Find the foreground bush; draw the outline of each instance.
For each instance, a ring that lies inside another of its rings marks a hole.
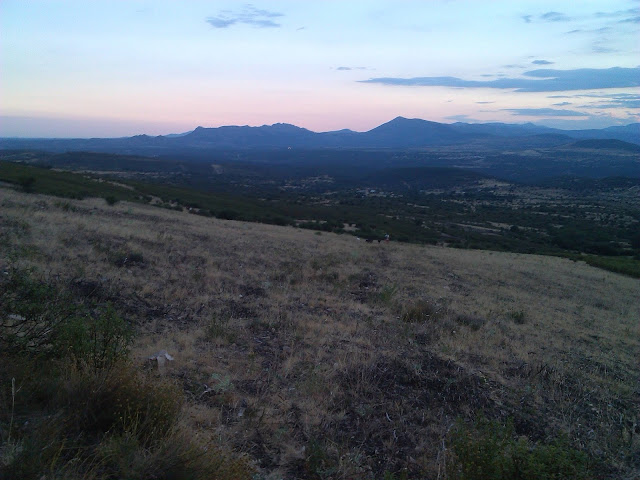
[[[0,329],[4,356],[0,371],[0,479],[145,479],[249,479],[251,471],[246,462],[195,440],[182,425],[182,392],[174,385],[137,371],[127,360],[128,346],[131,340],[131,329],[111,305],[75,305],[69,295],[23,271],[12,271],[0,284]]]
[[[590,479],[588,458],[585,454],[571,447],[566,439],[558,439],[549,444],[533,443],[523,436],[516,439],[512,423],[502,424],[481,418],[470,426],[459,421],[450,434],[450,443],[453,454],[450,458],[447,467],[449,480],[526,480],[549,479],[583,480]]]

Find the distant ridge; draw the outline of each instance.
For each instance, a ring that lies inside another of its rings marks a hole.
[[[291,124],[281,123],[256,127],[246,126],[225,126],[214,128],[198,127],[191,132],[161,136],[136,135],[132,137],[79,139],[38,139],[0,138],[0,149],[36,149],[60,152],[75,150],[144,155],[166,155],[181,152],[201,152],[209,150],[266,149],[380,148],[397,150],[462,145],[496,148],[538,148],[552,147],[578,140],[613,140],[640,145],[640,123],[597,130],[561,130],[529,124],[508,124],[498,123],[476,124],[460,123],[446,124],[419,119],[397,118],[365,132],[355,132],[347,129],[318,133]],[[609,144],[609,148],[621,148],[632,151],[628,146]],[[601,148],[592,146],[582,148]]]
[[[570,146],[577,148],[594,149],[621,150],[630,152],[640,153],[640,145],[635,144],[615,139],[591,139],[587,140],[582,140],[571,144]]]

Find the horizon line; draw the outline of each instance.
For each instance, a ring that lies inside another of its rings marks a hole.
[[[530,121],[524,122],[516,122],[512,123],[496,121],[481,122],[477,121],[455,121],[450,123],[434,121],[416,117],[410,118],[399,115],[368,130],[359,131],[346,128],[336,130],[316,131],[290,123],[284,122],[277,122],[272,124],[252,125],[220,125],[216,127],[206,127],[199,125],[188,131],[179,133],[171,132],[166,134],[154,135],[150,135],[146,133],[137,133],[130,135],[104,137],[98,136],[28,136],[4,136],[0,135],[0,139],[8,139],[50,140],[55,139],[76,140],[119,139],[143,136],[155,138],[160,137],[183,136],[190,134],[200,128],[205,129],[214,129],[231,127],[240,128],[256,128],[273,127],[279,125],[284,125],[291,126],[317,134],[340,132],[345,130],[355,133],[365,133],[373,130],[381,126],[399,119],[406,120],[415,120],[444,125],[454,125],[458,124],[475,125],[516,125],[520,126],[531,125],[541,128],[571,132],[571,131],[594,130],[603,130],[613,127],[627,127],[633,125],[639,124],[640,122],[633,122],[623,125],[612,125],[607,127],[597,128],[568,128],[550,127]],[[31,117],[5,115],[4,117],[25,118]]]

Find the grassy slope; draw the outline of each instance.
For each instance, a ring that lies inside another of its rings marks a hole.
[[[162,347],[176,357],[168,375],[185,390],[192,430],[216,435],[227,445],[252,457],[262,472],[293,478],[369,478],[406,469],[410,478],[435,477],[444,464],[447,431],[458,416],[469,420],[480,412],[499,420],[513,417],[517,433],[541,441],[563,434],[598,461],[602,476],[621,477],[639,468],[637,422],[638,337],[634,335],[640,313],[640,282],[565,259],[396,244],[367,244],[354,238],[281,227],[216,220],[131,203],[108,207],[102,199],[69,200],[73,208],[64,208],[51,197],[23,194],[3,188],[0,203],[0,266],[5,268],[12,256],[19,264],[35,266],[70,283],[89,282],[138,325],[139,337],[133,353],[138,362]],[[117,260],[134,252],[144,260],[125,267]]]
[[[298,205],[285,202],[272,202],[230,194],[204,192],[196,189],[152,183],[132,182],[123,183],[90,175],[59,171],[15,163],[0,161],[0,180],[20,187],[26,179],[32,179],[28,186],[29,191],[69,198],[99,197],[155,204],[179,210],[194,207],[193,213],[227,219],[239,219],[279,225],[294,224],[297,219],[327,219],[328,223],[300,222],[304,228],[328,230],[343,226],[344,217],[364,228],[356,233],[366,238],[382,238],[383,232],[392,231],[395,239],[425,243],[435,243],[441,238],[439,233],[431,228],[417,227],[413,221],[398,221],[390,217],[380,218],[379,211],[394,212],[394,208],[383,199],[368,198],[359,200],[357,205],[350,201],[349,207],[323,206],[302,203]],[[532,243],[526,234],[522,233],[515,238],[493,236],[489,237],[465,231],[463,241],[453,245],[469,248],[513,251],[559,255],[582,260],[596,267],[640,278],[640,260],[629,256],[578,255],[551,245],[543,245]],[[565,233],[565,248],[572,250],[581,244],[583,248],[594,242],[577,241],[571,237],[588,235],[574,226]],[[502,222],[518,222],[518,216],[504,210],[496,216],[482,217],[488,213],[481,208],[476,217]],[[449,204],[440,212],[441,202],[430,204],[430,217],[449,217],[457,210]],[[449,229],[449,233],[458,238],[462,232],[459,227],[454,230]],[[621,182],[628,186],[629,179],[607,179],[611,182]],[[369,230],[368,225],[373,222],[379,225],[379,230]],[[549,201],[544,195],[538,201]],[[420,215],[425,212],[419,208]],[[412,169],[397,169],[407,171]]]
[[[116,184],[79,174],[74,174],[7,162],[0,162],[0,181],[21,185],[27,179],[32,179],[29,188],[39,193],[69,198],[101,197],[112,196],[117,199],[126,200],[136,200],[140,195],[135,193],[133,189],[122,184]]]

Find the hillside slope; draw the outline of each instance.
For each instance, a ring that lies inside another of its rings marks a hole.
[[[0,272],[12,266],[33,267],[68,287],[76,297],[111,303],[136,325],[137,338],[132,354],[140,368],[151,353],[165,348],[174,358],[166,375],[184,390],[189,425],[195,435],[208,436],[251,459],[262,478],[382,478],[386,471],[393,478],[435,478],[452,460],[451,432],[457,418],[469,425],[480,415],[504,424],[512,418],[515,434],[541,445],[565,435],[572,447],[588,454],[598,478],[628,478],[639,466],[637,338],[634,334],[640,314],[640,281],[561,258],[359,241],[355,238],[282,227],[218,220],[131,203],[108,206],[102,199],[69,200],[19,193],[0,186]]]

